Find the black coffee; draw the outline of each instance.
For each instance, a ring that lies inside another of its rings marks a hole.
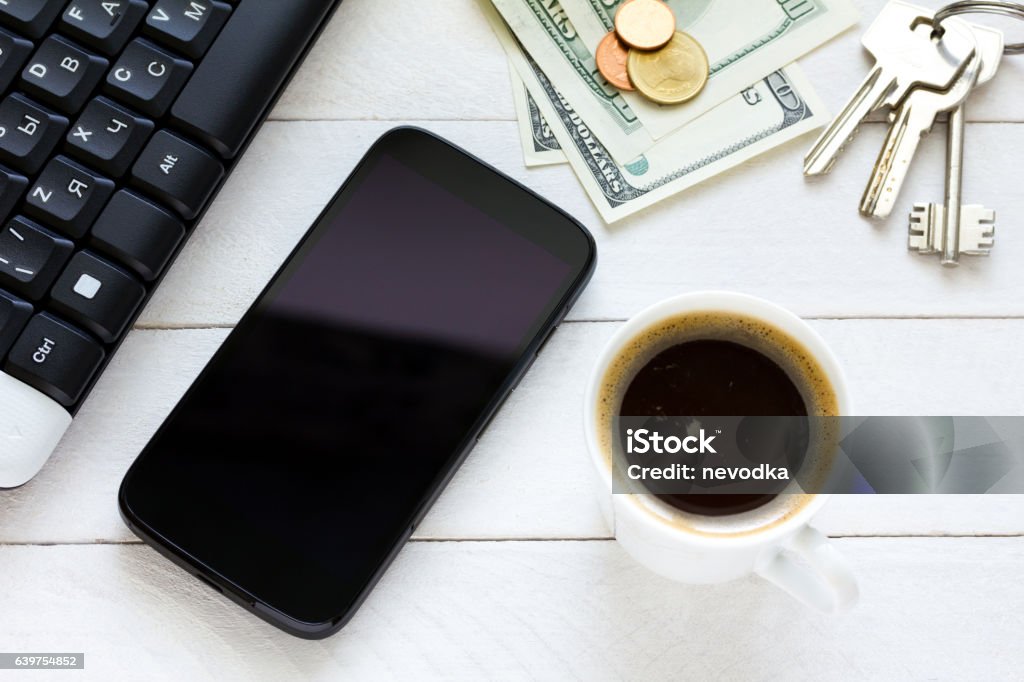
[[[642,367],[630,383],[623,397],[619,413],[623,416],[806,416],[807,407],[796,385],[779,365],[760,352],[735,342],[719,340],[696,340],[673,346],[659,353]],[[661,494],[660,498],[684,511],[708,515],[735,514],[759,507],[775,498],[770,494]]]
[[[724,313],[696,313],[667,320],[638,335],[609,367],[599,409],[600,423],[609,424],[615,415],[630,417],[664,416],[709,417],[736,416],[793,416],[837,414],[836,396],[823,370],[804,347],[785,333],[756,319]],[[709,516],[725,516],[759,508],[778,496],[771,494],[658,494],[661,499],[682,511]]]

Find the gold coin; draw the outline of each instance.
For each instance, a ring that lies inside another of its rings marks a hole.
[[[653,50],[661,48],[671,40],[675,31],[676,20],[672,9],[660,0],[628,0],[619,7],[614,17],[615,29],[619,38],[630,47],[642,50]]]
[[[595,52],[595,59],[598,69],[604,78],[612,85],[622,90],[629,91],[635,90],[629,80],[626,63],[628,59],[629,49],[618,37],[613,30],[607,34],[600,42]]]
[[[693,38],[684,32],[676,32],[665,48],[651,52],[631,50],[627,63],[628,73],[633,86],[648,99],[663,104],[673,104],[685,102],[699,94],[706,84],[709,76],[709,63],[704,48]]]

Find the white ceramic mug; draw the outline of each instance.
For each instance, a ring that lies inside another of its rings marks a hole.
[[[703,584],[724,582],[756,572],[804,603],[825,612],[837,612],[852,606],[858,596],[857,584],[842,555],[809,522],[827,501],[827,495],[803,496],[791,510],[777,519],[758,511],[742,513],[753,515],[754,525],[740,533],[730,529],[717,534],[714,517],[706,517],[703,530],[695,531],[687,515],[650,494],[612,494],[612,464],[600,441],[597,405],[607,368],[627,344],[640,333],[668,319],[689,313],[714,311],[752,317],[785,332],[811,352],[832,383],[840,415],[851,414],[846,382],[838,362],[821,337],[809,325],[791,312],[761,299],[736,293],[713,291],[681,295],[654,304],[625,323],[602,351],[587,387],[584,410],[584,423],[588,448],[598,475],[602,508],[617,540],[634,559],[663,576],[683,582]],[[763,516],[766,522],[761,527],[755,521]]]

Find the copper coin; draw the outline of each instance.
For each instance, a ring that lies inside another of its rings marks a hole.
[[[660,0],[629,0],[619,7],[614,17],[615,29],[619,38],[630,47],[642,50],[656,50],[667,44],[674,36],[676,24],[675,15],[669,6]]]
[[[630,49],[619,39],[613,30],[603,38],[596,49],[595,58],[598,69],[603,77],[612,85],[621,90],[630,91],[634,90],[628,76],[627,63]]]

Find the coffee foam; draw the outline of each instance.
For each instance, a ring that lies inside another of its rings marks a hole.
[[[658,354],[670,347],[691,341],[702,340],[731,341],[751,348],[765,355],[783,369],[799,390],[810,416],[839,416],[838,396],[826,372],[811,352],[800,342],[784,331],[758,318],[725,311],[697,311],[667,318],[639,332],[622,346],[605,371],[599,392],[596,424],[599,446],[608,467],[613,468],[613,424],[619,413],[625,392],[639,370]],[[784,522],[805,507],[816,496],[805,494],[783,494],[759,508],[737,514],[713,517],[685,512],[663,502],[653,495],[631,495],[639,505],[662,521],[697,534],[714,536],[747,534],[762,531]],[[811,420],[819,432],[811,434],[812,443],[818,443],[811,450],[830,458],[838,441],[838,420]]]

